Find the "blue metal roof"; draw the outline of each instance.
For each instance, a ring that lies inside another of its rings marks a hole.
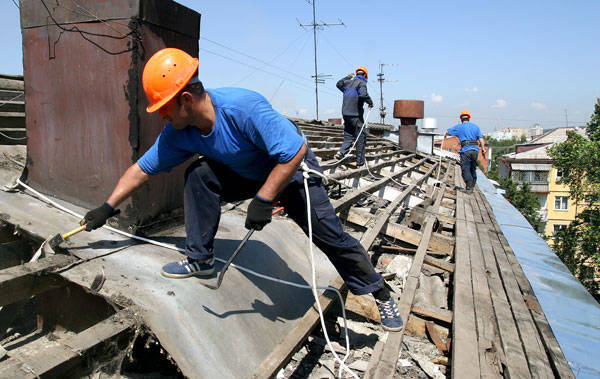
[[[535,231],[520,212],[501,195],[497,193],[492,183],[479,170],[478,185],[493,209],[496,219],[523,269],[534,291],[563,352],[577,378],[600,378],[600,305],[571,273],[542,238]]]

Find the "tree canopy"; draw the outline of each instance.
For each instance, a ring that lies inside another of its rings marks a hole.
[[[554,250],[567,266],[580,280],[596,299],[600,301],[600,132],[600,98],[598,98],[594,107],[594,112],[586,126],[586,133],[589,139],[574,132],[569,132],[567,141],[553,146],[547,150],[554,161],[553,165],[563,173],[560,182],[569,186],[570,195],[583,210],[569,226],[556,234],[554,244]]]

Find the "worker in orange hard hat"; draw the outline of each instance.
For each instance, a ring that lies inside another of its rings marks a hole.
[[[123,174],[112,193],[103,205],[87,213],[82,221],[88,231],[100,227],[115,213],[115,208],[154,175],[165,172],[199,154],[203,158],[194,160],[185,172],[184,203],[186,238],[185,259],[163,265],[161,275],[171,278],[184,278],[192,276],[207,276],[213,274],[215,258],[213,246],[221,214],[221,201],[231,202],[252,199],[247,208],[245,227],[250,230],[262,230],[271,220],[274,200],[278,200],[291,218],[307,233],[308,223],[306,200],[310,196],[310,217],[315,243],[329,258],[353,293],[360,295],[373,293],[380,309],[383,327],[393,331],[402,329],[402,321],[396,305],[380,274],[376,272],[365,250],[357,240],[345,232],[331,204],[321,179],[311,177],[306,196],[303,173],[299,168],[303,161],[312,170],[322,172],[315,156],[308,147],[305,139],[294,124],[274,109],[263,96],[253,91],[239,88],[205,89],[197,76],[198,60],[178,49],[166,48],[155,53],[144,66],[142,81],[149,103],[146,111],[155,113],[168,122],[152,147]]]
[[[373,107],[373,102],[369,95],[367,89],[368,71],[365,66],[360,66],[355,70],[356,76],[352,73],[338,81],[336,85],[339,90],[343,92],[342,114],[344,122],[344,140],[339,150],[334,157],[336,159],[341,159],[347,155],[355,140],[356,142],[356,163],[358,167],[365,165],[366,130],[363,130],[364,118],[364,102],[371,108]]]
[[[462,175],[466,185],[465,192],[471,194],[477,180],[476,170],[479,151],[480,147],[484,157],[486,153],[485,141],[478,125],[470,122],[471,116],[470,111],[464,110],[459,115],[462,124],[456,125],[446,131],[444,138],[450,135],[458,137],[461,144],[461,149],[459,150]]]

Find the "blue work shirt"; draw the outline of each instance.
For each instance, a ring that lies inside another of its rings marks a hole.
[[[480,138],[484,138],[478,125],[470,122],[466,122],[464,123],[458,124],[449,129],[447,134],[458,137],[460,141],[472,140],[476,141]],[[468,145],[462,147],[459,152],[464,152],[472,150],[479,151],[478,145]]]
[[[220,88],[207,90],[214,108],[216,117],[213,129],[208,135],[202,135],[197,127],[190,125],[181,130],[174,129],[169,122],[164,128],[153,145],[137,162],[140,167],[146,174],[153,175],[167,171],[182,163],[197,153],[224,164],[242,177],[264,182],[276,164],[288,162],[297,154],[304,142],[304,138],[298,134],[296,126],[273,108],[263,96],[253,91],[239,88]]]

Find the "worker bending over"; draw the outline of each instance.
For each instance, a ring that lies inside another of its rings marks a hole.
[[[338,159],[342,159],[348,152],[356,139],[356,163],[358,167],[365,165],[365,156],[366,138],[367,130],[363,130],[364,119],[363,116],[364,112],[363,107],[366,102],[371,109],[373,106],[373,102],[368,93],[367,89],[368,71],[363,65],[356,69],[356,78],[352,73],[339,80],[336,85],[339,90],[343,92],[343,97],[342,112],[344,123],[344,139],[340,149],[333,158]]]
[[[186,236],[185,259],[162,266],[162,275],[171,278],[212,275],[214,267],[213,245],[221,214],[221,201],[232,202],[252,198],[248,207],[245,228],[259,230],[271,221],[273,201],[279,200],[289,216],[308,234],[308,224],[303,174],[299,167],[303,159],[311,169],[322,172],[315,157],[293,123],[272,108],[263,96],[253,91],[237,88],[205,89],[197,77],[198,60],[178,49],[166,48],[153,55],[145,66],[142,77],[144,89],[150,104],[146,110],[150,113],[157,111],[160,117],[168,122],[151,148],[123,174],[111,195],[103,205],[87,213],[82,221],[91,230],[101,227],[114,212],[116,207],[147,181],[150,176],[168,171],[197,154],[203,157],[195,160],[185,171],[184,204]],[[380,274],[376,272],[366,251],[358,241],[343,231],[340,220],[336,215],[320,178],[310,177],[308,182],[314,243],[328,256],[352,293],[359,295],[373,293],[380,312],[383,326],[387,330],[396,331],[402,329],[402,321],[395,303]]]
[[[454,126],[446,131],[444,138],[449,135],[458,137],[461,144],[461,148],[459,151],[462,176],[466,186],[464,193],[472,193],[477,180],[476,173],[479,149],[481,148],[482,153],[485,157],[486,152],[485,145],[485,141],[478,125],[470,122],[471,115],[467,110],[463,110],[459,116],[461,123]]]

